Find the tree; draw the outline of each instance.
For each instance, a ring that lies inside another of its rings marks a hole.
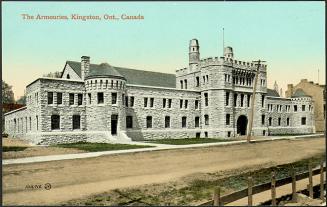
[[[44,74],[43,77],[59,78],[61,77],[61,74],[62,72],[57,71],[53,73],[51,72],[47,74]]]
[[[6,83],[2,80],[2,103],[13,103],[15,102],[13,90],[12,92],[12,86],[10,86],[10,85]]]
[[[26,95],[24,95],[20,97],[17,101],[18,104],[21,104],[26,105]]]

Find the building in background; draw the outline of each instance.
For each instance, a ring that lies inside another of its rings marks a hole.
[[[297,85],[289,84],[288,85],[287,91],[285,91],[285,96],[287,97],[291,97],[297,94],[301,93],[311,97],[314,102],[314,110],[315,124],[316,130],[317,132],[321,132],[325,131],[325,122],[326,110],[325,106],[326,102],[326,96],[325,85],[321,85],[312,81],[308,81],[307,79],[302,79]]]

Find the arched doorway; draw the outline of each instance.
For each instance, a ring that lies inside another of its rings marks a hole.
[[[248,121],[246,116],[245,115],[241,115],[241,117],[240,115],[237,121],[237,134],[244,135],[246,135],[247,127],[247,125]]]

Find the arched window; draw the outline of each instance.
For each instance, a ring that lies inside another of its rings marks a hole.
[[[60,116],[58,115],[52,115],[51,118],[51,128],[52,130],[59,129],[60,129]]]
[[[68,73],[66,77],[68,79],[70,79],[70,75]]]

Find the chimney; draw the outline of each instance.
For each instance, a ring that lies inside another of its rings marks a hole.
[[[84,82],[85,76],[89,73],[90,65],[90,57],[88,56],[82,56],[81,59],[81,78]]]
[[[287,91],[285,93],[286,98],[288,98],[292,96],[293,94],[293,89],[294,91],[293,86],[293,84],[288,84],[287,87]]]

